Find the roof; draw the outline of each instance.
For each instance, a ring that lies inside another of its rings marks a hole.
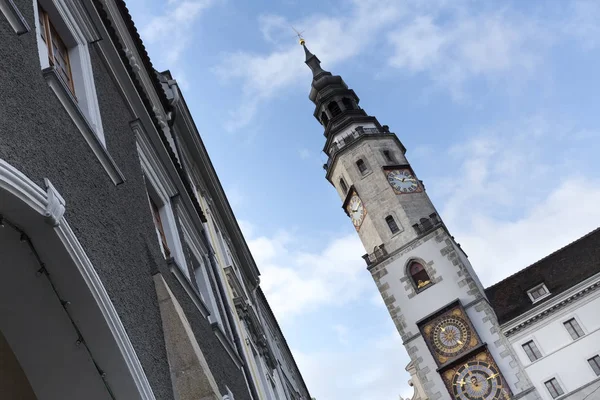
[[[485,289],[486,294],[495,311],[500,324],[507,322],[535,307],[526,292],[539,284],[544,283],[548,289],[551,295],[536,303],[535,306],[545,302],[581,282],[600,272],[600,227],[593,231],[509,277]]]

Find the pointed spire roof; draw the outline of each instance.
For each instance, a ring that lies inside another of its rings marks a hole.
[[[316,80],[325,75],[331,75],[331,73],[322,69],[320,63],[321,63],[317,56],[310,52],[310,51],[306,46],[303,39],[300,43],[304,49],[305,53],[305,62],[311,70],[313,74],[313,79]]]

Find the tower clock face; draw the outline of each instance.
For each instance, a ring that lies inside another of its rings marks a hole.
[[[475,360],[466,363],[457,369],[452,380],[453,394],[455,399],[466,400],[508,400],[509,396],[499,371],[495,365],[490,364],[485,361],[479,361]]]
[[[387,171],[387,177],[388,181],[394,190],[398,194],[402,194],[420,192],[421,188],[416,178],[409,169],[396,169]]]
[[[433,328],[432,333],[432,341],[435,348],[438,353],[446,357],[453,357],[460,353],[463,348],[471,342],[471,330],[467,322],[457,316],[449,316],[439,321]]]
[[[366,214],[366,211],[363,204],[361,200],[356,193],[353,193],[348,203],[347,207],[347,211],[356,229],[359,230],[362,223]]]

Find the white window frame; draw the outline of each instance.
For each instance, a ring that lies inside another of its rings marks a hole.
[[[528,290],[527,293],[530,299],[534,304],[547,297],[551,295],[551,293],[546,286],[545,283],[542,283]],[[540,288],[544,288],[546,292],[547,293],[535,299],[532,293],[540,289]]]
[[[600,377],[600,373],[597,374],[594,370],[589,361],[589,360],[594,358],[596,357],[600,357],[600,350],[597,351],[585,357],[585,361],[593,375],[597,377]]]
[[[68,48],[74,86],[77,99],[76,105],[82,113],[93,131],[104,145],[105,141],[99,106],[95,86],[92,66],[88,43],[97,39],[98,35],[93,25],[85,13],[85,9],[76,2],[64,0],[33,0],[38,48],[41,66],[43,70],[50,67],[47,48],[40,35],[40,31],[38,11],[38,2],[49,15],[52,23]],[[63,88],[71,95],[68,88]]]
[[[525,359],[529,361],[529,363],[533,363],[538,361],[545,357],[544,353],[542,351],[537,341],[534,337],[531,337],[521,342],[520,345],[521,350],[525,355]],[[533,342],[537,350],[540,354],[540,357],[534,360],[531,360],[526,351],[524,345],[530,342]]]
[[[547,393],[548,393],[553,400],[555,399],[559,399],[560,398],[569,392],[561,380],[558,375],[551,375],[541,381],[541,384],[546,392]],[[546,383],[552,380],[553,379],[555,379],[563,393],[559,395],[556,397],[552,396],[551,392],[550,391],[546,385]]]
[[[587,335],[587,331],[581,322],[578,316],[574,314],[572,315],[571,315],[567,318],[561,320],[563,327],[571,339],[572,341],[576,341],[586,336]],[[575,321],[581,330],[582,331],[582,335],[576,338],[573,338],[569,332],[565,324],[571,320],[575,320]]]

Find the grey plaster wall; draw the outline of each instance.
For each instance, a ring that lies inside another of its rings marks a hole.
[[[88,146],[83,137],[42,77],[34,30],[21,36],[16,35],[4,17],[0,13],[0,157],[22,172],[39,185],[43,187],[43,178],[49,178],[65,199],[67,204],[65,216],[98,272],[118,312],[150,382],[157,399],[173,399],[172,390],[157,299],[152,278],[153,272],[161,271],[186,314],[220,388],[224,392],[226,384],[238,399],[249,399],[242,372],[236,367],[214,335],[207,320],[202,317],[183,289],[168,270],[167,265],[159,250],[146,197],[145,184],[136,150],[134,136],[129,126],[132,116],[95,50],[94,45],[90,46],[96,87],[108,150],[125,177],[127,182],[118,186],[114,185]],[[31,27],[35,27],[32,0],[13,0]]]

